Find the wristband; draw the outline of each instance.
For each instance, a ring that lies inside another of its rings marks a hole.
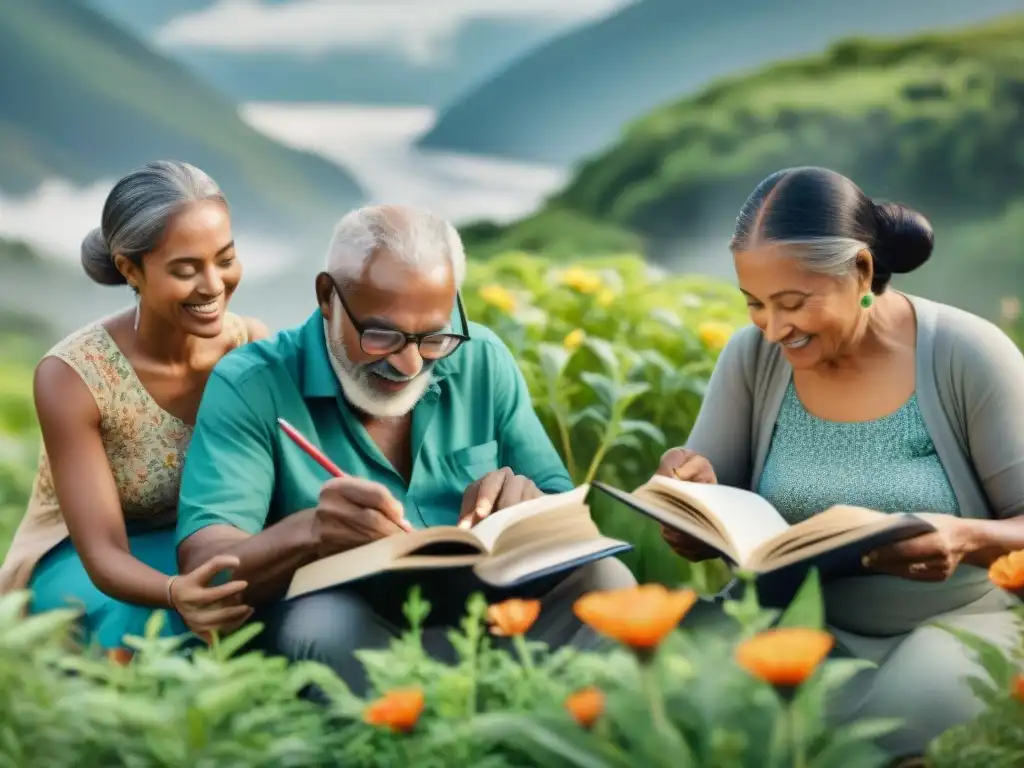
[[[177,574],[169,577],[166,586],[167,602],[169,607],[173,610],[177,611],[172,594],[172,588],[173,584],[178,577]]]

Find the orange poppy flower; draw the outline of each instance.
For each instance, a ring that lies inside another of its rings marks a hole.
[[[1013,680],[1011,692],[1013,697],[1024,704],[1024,673],[1018,673]]]
[[[741,642],[736,648],[735,657],[738,664],[754,676],[778,688],[793,688],[805,682],[828,655],[834,644],[834,638],[825,631],[794,627],[768,630]]]
[[[603,714],[605,707],[605,695],[600,689],[591,686],[572,693],[565,699],[565,708],[573,718],[581,727],[589,729]]]
[[[487,616],[493,634],[504,636],[513,636],[525,634],[533,625],[539,616],[541,605],[539,600],[508,599],[500,603],[489,606]]]
[[[598,632],[637,650],[652,650],[661,643],[663,639],[675,629],[697,600],[697,595],[692,589],[670,590],[660,584],[646,584],[624,589],[590,593],[578,599],[574,605],[574,612],[580,620]]]
[[[1009,553],[999,558],[991,564],[988,573],[990,581],[999,587],[1010,592],[1024,590],[1024,550]]]
[[[123,665],[129,664],[133,658],[134,653],[131,649],[123,648],[115,648],[107,651],[106,655],[109,660],[116,664]]]
[[[398,732],[406,732],[412,729],[418,721],[424,707],[424,695],[421,689],[395,689],[370,704],[364,712],[364,721],[371,725],[387,727]]]

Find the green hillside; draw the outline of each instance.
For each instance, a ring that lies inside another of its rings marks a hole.
[[[714,79],[758,68],[782,59],[811,55],[843,36],[908,35],[932,29],[984,22],[998,15],[1021,10],[1021,0],[861,0],[852,3],[841,0],[733,0],[727,3],[686,0],[635,0],[608,17],[574,28],[532,51],[450,104],[421,141],[424,147],[532,160],[562,165],[572,164],[614,142],[623,124],[669,100],[693,93]]]
[[[630,125],[617,143],[583,164],[567,186],[540,213],[499,234],[500,245],[514,241],[527,228],[535,241],[556,243],[587,239],[588,220],[638,233],[655,259],[686,269],[710,241],[724,245],[739,207],[753,186],[769,172],[792,165],[819,164],[847,173],[875,198],[897,199],[920,208],[934,220],[938,234],[936,259],[908,285],[925,287],[937,298],[955,297],[972,307],[1024,279],[1021,239],[1024,220],[1024,16],[987,26],[896,41],[854,40],[839,43],[820,56],[775,64],[750,75],[716,82],[697,95],[661,107]],[[551,226],[542,238],[536,233],[539,220],[573,221],[573,228]],[[955,284],[963,276],[969,285]]]
[[[55,176],[80,184],[116,177],[136,166],[158,158],[176,158],[190,161],[212,174],[227,192],[240,222],[258,225],[262,231],[291,232],[304,230],[311,222],[332,219],[362,196],[359,186],[346,172],[314,155],[289,149],[248,128],[233,105],[178,64],[162,57],[94,11],[67,0],[0,0],[0,67],[6,74],[0,81],[0,190],[16,194],[30,192],[41,180]]]

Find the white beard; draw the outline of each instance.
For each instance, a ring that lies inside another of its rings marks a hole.
[[[380,419],[395,419],[406,415],[415,407],[433,381],[433,374],[425,372],[418,375],[401,391],[396,393],[385,393],[373,386],[372,374],[352,363],[348,357],[342,338],[342,329],[337,327],[336,332],[325,319],[324,324],[325,337],[331,365],[340,383],[344,397],[356,409],[372,417]],[[336,320],[333,325],[340,326],[341,306],[334,306],[332,314]]]

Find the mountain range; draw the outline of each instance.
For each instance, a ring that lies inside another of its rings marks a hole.
[[[572,164],[614,142],[626,124],[664,102],[692,92],[719,77],[744,73],[770,62],[813,53],[840,37],[896,35],[980,21],[1021,8],[1020,0],[861,0],[855,3],[814,0],[733,0],[727,3],[686,0],[639,0],[614,14],[572,30],[530,52],[446,107],[433,127],[419,141],[424,148],[475,153],[564,165]]]
[[[28,194],[48,179],[62,179],[78,186],[115,179],[135,167],[159,157],[186,160],[208,171],[218,181],[232,203],[237,225],[259,233],[282,235],[301,233],[318,224],[321,241],[324,226],[364,197],[359,183],[346,171],[316,155],[287,148],[249,127],[241,118],[234,104],[179,64],[159,54],[96,11],[70,0],[0,0],[0,69],[9,74],[0,79],[0,191],[12,195]]]
[[[413,61],[394,48],[349,48],[323,51],[293,50],[243,50],[171,45],[163,50],[234,101],[297,102],[332,102],[442,106],[500,70],[504,65],[565,29],[565,22],[557,19],[527,18],[480,18],[468,20],[455,31],[441,58]],[[214,0],[86,0],[87,4],[146,39],[154,39],[162,27],[178,15],[208,7]]]
[[[480,223],[463,231],[475,252],[527,249],[567,253],[593,252],[596,242],[616,251],[629,235],[641,238],[645,254],[672,269],[726,275],[733,269],[725,247],[743,200],[761,179],[780,168],[817,164],[845,173],[875,199],[896,200],[918,209],[932,220],[936,231],[936,252],[925,268],[899,281],[897,285],[980,312],[992,312],[998,297],[1024,283],[1024,185],[1024,16],[1014,15],[979,25],[897,39],[846,39],[811,57],[774,63],[745,75],[713,81],[695,94],[669,102],[633,121],[617,141],[581,164],[566,186],[535,214],[506,228]]]

